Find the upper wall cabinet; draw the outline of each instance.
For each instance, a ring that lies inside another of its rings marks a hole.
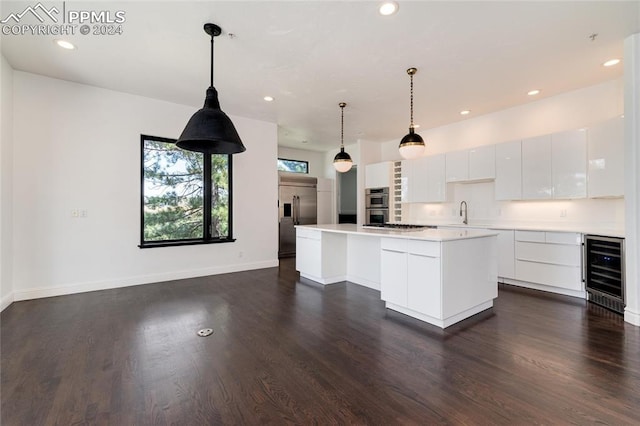
[[[551,157],[552,153],[551,142],[551,134],[522,140],[522,199],[551,199],[553,194],[552,166]]]
[[[558,199],[586,198],[587,192],[587,133],[585,129],[554,133],[551,138],[552,140],[552,168],[553,190],[553,198]]]
[[[393,187],[393,162],[380,162],[382,163],[377,163],[366,165],[365,170],[365,188],[370,188]]]
[[[603,197],[622,197],[624,193],[624,119],[617,117],[590,127],[588,131],[587,155],[588,159],[588,196],[592,198]]]
[[[469,165],[468,160],[469,157],[467,149],[462,151],[455,151],[446,153],[446,182],[457,182],[468,181],[468,170]]]
[[[419,202],[423,203],[446,202],[445,163],[445,154],[423,157],[415,159],[402,161],[402,202],[409,203]]]
[[[518,200],[522,199],[522,159],[521,140],[503,143],[495,145],[495,166],[496,170],[495,185],[495,196],[496,200]]]
[[[470,149],[468,151],[468,179],[472,181],[489,180],[495,179],[495,145],[488,145]]]
[[[446,154],[446,182],[469,182],[491,180],[495,178],[495,145],[488,145],[466,150],[450,152]]]

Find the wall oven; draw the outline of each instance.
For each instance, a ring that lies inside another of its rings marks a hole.
[[[585,235],[584,245],[585,283],[589,301],[600,305],[619,313],[624,313],[625,301],[625,273],[624,238],[605,237],[593,235]]]
[[[376,209],[384,208],[388,209],[389,205],[389,188],[385,187],[386,188],[370,188],[366,189],[365,200],[367,209],[378,208]]]
[[[380,209],[375,208],[371,209],[367,209],[366,225],[377,224],[384,224],[388,222],[389,218],[389,212],[388,208],[386,209],[382,208]]]
[[[385,188],[367,188],[365,195],[366,216],[365,223],[366,225],[387,223],[389,219],[389,190],[386,186]]]

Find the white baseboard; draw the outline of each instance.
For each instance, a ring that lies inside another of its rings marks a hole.
[[[640,313],[632,311],[627,308],[626,307],[624,314],[624,321],[631,324],[636,326],[640,326]]]
[[[12,292],[0,299],[0,312],[2,311],[12,304],[14,300],[14,293]]]
[[[13,301],[18,301],[95,291],[176,280],[198,277],[266,268],[277,267],[279,263],[278,259],[249,263],[228,265],[194,270],[173,272],[130,277],[111,280],[107,280],[91,282],[77,283],[52,287],[43,287],[25,290],[14,290],[12,297]],[[4,298],[2,301],[4,305]]]
[[[507,284],[522,287],[538,290],[559,294],[585,299],[588,297],[586,291],[578,291],[566,289],[534,283],[527,282],[513,279],[499,277],[498,280],[499,283]]]
[[[363,278],[351,275],[347,275],[346,280],[347,281],[375,290],[380,291],[381,287],[380,288],[380,283],[376,282]]]

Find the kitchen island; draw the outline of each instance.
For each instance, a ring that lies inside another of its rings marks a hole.
[[[296,227],[297,250],[296,267],[302,277],[325,285],[345,281],[349,281],[381,291],[381,297],[385,302],[386,307],[442,328],[449,326],[493,306],[493,300],[497,295],[497,244],[495,232],[433,229],[404,231],[380,229],[369,229],[350,224],[333,225],[308,225]]]

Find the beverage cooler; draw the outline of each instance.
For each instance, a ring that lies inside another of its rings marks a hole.
[[[589,301],[605,307],[619,313],[624,313],[625,301],[625,277],[624,244],[624,238],[605,237],[593,235],[586,235],[584,242],[585,282]]]

